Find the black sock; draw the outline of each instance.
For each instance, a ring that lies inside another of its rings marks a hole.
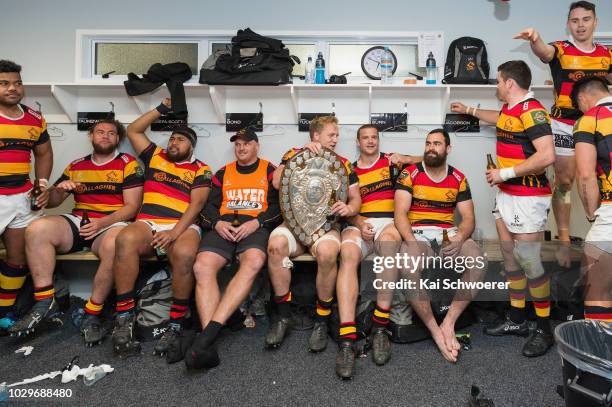
[[[277,309],[279,314],[282,318],[291,318],[291,307],[292,295],[290,290],[287,294],[279,296],[274,296],[274,301],[277,305]]]
[[[216,321],[210,321],[208,325],[204,329],[201,333],[194,347],[201,351],[213,344],[217,337],[223,325]]]

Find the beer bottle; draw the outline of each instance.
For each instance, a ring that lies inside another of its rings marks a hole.
[[[487,170],[494,169],[498,168],[497,167],[495,163],[492,158],[492,156],[491,154],[487,154]]]
[[[34,182],[33,188],[31,192],[30,205],[31,210],[33,211],[37,211],[41,209],[37,204],[37,199],[42,193],[43,192],[38,179],[37,178]]]
[[[91,221],[89,217],[88,212],[87,210],[83,210],[83,213],[81,218],[80,227],[81,228],[90,223],[91,223]],[[89,249],[90,247],[91,246],[87,245],[82,248],[86,249]],[[85,240],[85,242],[90,242],[86,240]]]
[[[81,219],[80,226],[81,228],[90,223],[91,223],[91,221],[88,215],[88,211],[87,210],[83,210],[82,218]]]
[[[238,210],[234,210],[233,217],[233,219],[231,223],[231,226],[235,227],[239,227],[241,224],[240,220],[239,219]]]
[[[156,247],[155,250],[155,254],[157,258],[161,260],[162,259],[166,256],[166,251],[164,248],[160,247]],[[153,236],[155,236],[157,231],[153,230],[152,231]]]
[[[448,234],[447,229],[443,229],[442,240],[442,246],[444,246],[450,243],[449,237]]]

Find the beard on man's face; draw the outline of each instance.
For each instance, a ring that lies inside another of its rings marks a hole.
[[[93,143],[93,149],[96,154],[105,155],[106,155],[111,153],[117,149],[118,145],[109,144],[105,146]]]
[[[189,151],[182,153],[178,150],[172,150],[172,149],[167,151],[167,156],[170,161],[175,163],[180,162],[184,162],[188,160],[191,155],[191,152]]]
[[[426,153],[423,159],[426,165],[433,168],[442,166],[445,163],[447,155],[446,153],[440,154],[432,151]]]

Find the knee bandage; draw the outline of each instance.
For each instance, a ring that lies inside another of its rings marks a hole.
[[[552,200],[566,204],[571,204],[571,189],[567,189],[567,191],[564,187],[560,186],[558,186],[553,190]]]
[[[318,245],[322,242],[327,240],[336,242],[340,248],[341,244],[341,243],[339,239],[335,235],[331,234],[328,233],[319,238],[318,240],[314,242],[311,248],[311,251],[312,255],[316,257],[316,252]]]
[[[270,238],[277,236],[284,236],[286,239],[288,244],[289,254],[290,256],[294,254],[297,250],[297,242],[295,238],[289,229],[283,226],[279,226],[272,231],[269,237]]]
[[[542,265],[541,254],[541,242],[536,242],[516,241],[513,252],[514,256],[526,275],[528,279],[533,279],[538,278],[544,275],[545,271]]]

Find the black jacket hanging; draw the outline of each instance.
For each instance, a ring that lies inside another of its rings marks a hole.
[[[165,83],[169,91],[172,102],[172,109],[175,117],[186,121],[188,113],[183,83],[192,78],[192,73],[190,68],[186,63],[180,62],[176,62],[163,65],[159,63],[153,64],[149,69],[147,73],[142,75],[142,79],[133,73],[128,73],[128,80],[124,81],[125,88],[128,95],[133,96],[149,93]]]

